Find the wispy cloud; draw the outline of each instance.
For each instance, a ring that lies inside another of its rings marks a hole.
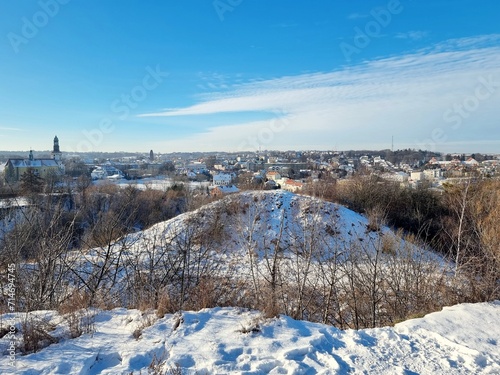
[[[480,37],[481,47],[477,48],[470,40],[450,43],[446,49],[443,44],[431,51],[425,50],[401,56],[376,60],[341,70],[297,75],[237,85],[227,91],[205,94],[199,102],[191,106],[140,115],[164,117],[192,116],[193,121],[202,122],[204,116],[232,112],[242,112],[241,121],[230,125],[206,128],[201,132],[170,143],[170,147],[217,149],[216,145],[240,144],[242,139],[254,136],[270,125],[268,121],[246,121],[243,112],[270,112],[281,111],[283,118],[289,118],[286,129],[265,146],[278,149],[332,148],[336,144],[339,148],[389,146],[390,136],[394,135],[399,141],[400,146],[414,148],[437,128],[447,129],[450,141],[469,138],[470,133],[480,131],[482,124],[490,124],[500,118],[500,110],[497,105],[500,94],[500,84],[490,100],[483,101],[477,112],[466,119],[471,124],[454,130],[443,119],[443,114],[447,109],[464,102],[468,96],[473,95],[480,77],[494,77],[496,83],[500,81],[500,48],[497,44],[485,45],[485,39]],[[470,48],[452,49],[457,43]],[[496,130],[492,137],[500,138],[500,130]],[[489,40],[495,40],[498,36],[489,36]],[[480,114],[481,121],[476,119],[476,114]]]
[[[487,35],[483,35],[470,37],[450,39],[437,44],[431,48],[435,51],[441,51],[464,50],[474,50],[478,49],[487,48],[500,44],[500,34],[489,34]]]
[[[396,34],[395,38],[402,39],[408,39],[417,41],[423,39],[429,35],[429,32],[425,31],[408,31],[410,32],[400,33]]]
[[[200,83],[196,86],[200,89],[206,91],[211,91],[224,90],[229,88],[229,82],[235,78],[216,72],[212,72],[208,73],[204,72],[198,72],[198,79]]]
[[[368,14],[352,13],[348,15],[347,19],[353,20],[358,19],[368,18],[369,16]]]

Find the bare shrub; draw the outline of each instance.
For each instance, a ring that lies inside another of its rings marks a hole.
[[[177,312],[173,317],[174,321],[174,323],[172,327],[172,331],[173,331],[177,330],[179,326],[183,323],[184,323],[184,319],[181,312]]]
[[[79,291],[75,291],[62,302],[57,309],[58,312],[63,315],[72,313],[85,308],[89,308],[90,298],[88,293],[83,292]]]
[[[95,331],[95,317],[96,313],[90,309],[82,308],[84,309],[75,310],[68,313],[64,315],[64,319],[67,323],[69,332],[71,338],[76,338],[84,334],[93,334]]]
[[[366,216],[367,216],[368,220],[367,231],[376,232],[380,232],[382,227],[386,225],[386,221],[385,217],[386,215],[380,207],[376,206],[375,207],[368,209]]]
[[[260,304],[257,308],[262,310],[265,318],[273,318],[278,317],[282,310],[281,310],[278,302],[277,289],[277,285],[275,290],[271,285],[266,285],[261,288],[262,294],[262,298]]]
[[[153,356],[152,360],[148,367],[148,374],[151,375],[163,375],[166,373],[164,369],[166,361],[165,356],[165,354],[159,357],[155,353]]]
[[[175,363],[175,365],[169,367],[166,374],[169,375],[182,375],[182,369],[178,363]]]
[[[244,324],[241,324],[241,328],[236,332],[244,333],[242,334],[254,333],[258,333],[262,331],[261,326],[266,320],[267,319],[263,316],[257,316],[252,319]]]
[[[81,336],[83,332],[82,333],[81,322],[81,317],[79,313],[75,311],[74,312],[68,313],[64,318],[66,321],[68,325],[70,336],[71,338],[75,338]]]
[[[34,316],[28,313],[21,323],[22,341],[21,351],[25,354],[34,353],[52,344],[57,342],[57,339],[52,336],[49,332],[54,331],[55,326],[48,321]]]
[[[382,236],[382,241],[381,245],[382,249],[382,253],[387,254],[395,255],[397,252],[397,248],[398,244],[395,236],[388,235],[386,234]],[[399,232],[398,233],[398,237],[403,233]]]
[[[163,318],[167,313],[171,313],[175,311],[175,305],[172,301],[168,294],[164,293],[162,293],[159,299],[157,308],[156,313],[157,317],[159,318]]]
[[[142,335],[142,333],[144,329],[151,326],[156,322],[157,318],[155,314],[150,311],[143,313],[141,322],[135,330],[133,331],[132,335],[137,341]]]

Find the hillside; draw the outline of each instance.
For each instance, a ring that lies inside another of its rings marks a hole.
[[[48,311],[36,313],[39,318],[58,326],[57,331],[49,332],[60,340],[37,353],[24,356],[17,355],[15,367],[10,367],[7,354],[0,359],[0,373],[21,375],[78,374],[82,375],[155,374],[347,374],[495,374],[500,372],[500,327],[497,323],[500,316],[500,301],[488,303],[455,305],[420,319],[411,320],[389,327],[356,331],[352,330],[342,331],[330,326],[295,320],[286,316],[270,319],[264,319],[260,313],[239,308],[217,308],[166,316],[160,319],[137,310],[115,309],[111,311],[94,311],[93,334],[86,334],[74,339],[68,338],[68,326],[59,314]],[[12,318],[11,313],[1,317],[4,322]],[[2,354],[6,354],[6,345],[2,341]]]
[[[1,331],[6,333],[13,321],[16,329],[16,374],[165,374],[254,374],[368,373],[372,374],[493,373],[499,370],[498,343],[500,333],[496,325],[500,310],[499,302],[453,306],[419,319],[398,323],[413,316],[422,316],[459,299],[463,281],[448,276],[446,264],[441,258],[376,221],[368,219],[341,206],[313,198],[280,191],[261,191],[236,194],[116,240],[110,239],[99,247],[74,251],[44,264],[24,264],[19,267],[18,280],[39,280],[45,266],[55,268],[58,281],[45,277],[42,291],[33,281],[33,293],[46,292],[58,309],[5,314],[0,319]],[[0,362],[0,372],[8,374],[11,368],[6,355]],[[8,353],[7,340],[2,340],[1,353]],[[374,328],[396,324],[394,328]]]
[[[381,223],[370,223],[367,218],[340,205],[280,190],[273,191],[254,191],[231,195],[196,210],[158,224],[144,231],[126,237],[119,242],[133,244],[132,248],[138,251],[147,243],[159,235],[167,239],[177,239],[181,233],[206,233],[215,246],[226,249],[231,254],[246,254],[249,245],[262,257],[266,250],[275,250],[277,240],[281,241],[280,246],[285,252],[292,247],[308,242],[340,252],[360,246],[372,251],[384,237],[396,240],[395,234]]]
[[[96,305],[109,307],[129,307],[146,306],[172,312],[181,309],[196,309],[219,306],[237,306],[264,310],[270,317],[282,312],[294,318],[333,324],[341,328],[362,328],[388,324],[412,314],[431,311],[443,305],[434,291],[442,284],[442,260],[432,253],[403,239],[389,229],[341,206],[313,198],[280,191],[260,191],[235,194],[142,231],[128,235],[115,242],[85,251],[74,252],[67,262],[72,264],[71,271],[67,273],[69,304],[76,291]]]

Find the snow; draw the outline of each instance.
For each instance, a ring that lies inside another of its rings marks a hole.
[[[0,209],[5,208],[15,208],[29,206],[30,204],[28,199],[23,197],[18,197],[20,198],[4,199],[0,199]]]
[[[157,318],[154,312],[143,312],[136,310],[116,309],[109,311],[96,311],[93,324],[94,331],[73,339],[64,336],[64,320],[58,313],[45,311],[38,313],[59,326],[51,335],[60,335],[60,341],[32,354],[21,356],[18,352],[15,369],[10,366],[6,354],[0,360],[0,373],[25,375],[46,374],[147,374],[151,363],[160,363],[163,373],[179,366],[184,374],[381,374],[500,374],[500,301],[486,303],[456,305],[428,315],[423,318],[406,321],[395,326],[357,331],[353,330],[342,331],[330,326],[302,321],[297,321],[285,316],[269,319],[263,317],[259,312],[236,308],[223,308],[205,309],[198,312],[189,311]],[[132,333],[139,327],[148,325],[136,340]],[[9,321],[13,315],[5,314],[1,321]],[[2,353],[6,353],[5,339],[2,339]]]
[[[165,257],[167,252],[171,258],[176,254],[168,249],[177,246],[182,246],[183,237],[201,235],[205,237],[216,229],[213,223],[219,223],[222,230],[220,243],[210,244],[212,252],[208,260],[203,260],[207,273],[236,282],[243,280],[250,281],[252,277],[248,259],[249,251],[255,252],[259,259],[255,261],[254,270],[259,277],[267,276],[267,270],[264,258],[269,257],[275,245],[273,241],[280,237],[282,247],[305,246],[321,237],[321,242],[310,246],[322,246],[321,253],[331,253],[337,251],[339,259],[348,255],[354,247],[367,252],[373,251],[382,240],[382,236],[391,237],[403,248],[404,241],[399,238],[388,228],[382,228],[379,233],[367,229],[368,219],[339,205],[304,196],[282,191],[264,191],[262,192],[246,192],[229,196],[192,212],[185,213],[167,221],[159,223],[146,230],[128,235],[117,241],[112,250],[116,259],[121,259],[121,268],[117,278],[112,277],[102,282],[101,288],[110,300],[123,301],[130,299],[130,289],[127,289],[127,275],[133,274],[134,269],[141,269],[145,272],[150,272],[149,268],[152,259],[157,265],[154,271],[159,280],[178,260]],[[79,276],[72,281],[73,288],[81,287],[81,280],[87,280],[95,269],[95,265],[100,263],[109,248],[94,248],[86,253],[75,252],[72,257]],[[292,271],[298,260],[290,254],[283,259],[283,274],[285,278]],[[320,262],[314,262],[309,273],[310,277],[321,275]],[[196,256],[203,257],[205,249],[193,250],[192,257],[194,265]],[[422,250],[417,253],[424,257],[432,257],[432,254]],[[112,283],[117,283],[110,289]]]
[[[322,254],[339,254],[335,257],[339,263],[355,251],[361,252],[356,255],[362,260],[385,238],[391,236],[402,251],[394,257],[387,255],[389,264],[404,264],[411,257],[420,257],[421,272],[434,269],[433,261],[428,268],[425,260],[433,255],[424,249],[404,253],[403,241],[387,227],[377,231],[367,230],[368,219],[344,207],[312,198],[281,191],[268,192],[248,192],[232,195],[194,211],[180,215],[170,220],[157,224],[146,230],[127,235],[116,242],[113,246],[70,252],[64,260],[72,265],[72,271],[60,276],[65,280],[61,288],[61,296],[69,296],[76,290],[85,292],[91,289],[98,278],[97,297],[108,306],[137,307],[138,301],[155,298],[164,294],[176,301],[179,297],[178,285],[181,277],[174,266],[182,263],[182,248],[188,244],[194,244],[190,250],[190,262],[186,267],[191,273],[190,281],[208,274],[219,283],[221,294],[210,304],[252,306],[253,294],[265,291],[270,272],[268,259],[272,259],[276,238],[280,237],[282,248],[287,248],[280,260],[280,270],[282,281],[294,288],[307,277],[308,283],[319,291],[329,286],[323,277],[328,260],[323,261]],[[303,310],[301,317],[314,321],[322,321],[323,317],[320,309]],[[281,311],[293,315],[297,305],[291,296],[282,306]],[[352,316],[349,305],[342,304],[341,309],[343,322],[350,325]],[[302,255],[301,249],[307,249],[317,247],[310,263]],[[348,283],[342,269],[338,270],[335,277],[338,283]],[[218,242],[203,242],[212,232],[217,232]],[[33,265],[21,266],[28,273]],[[103,269],[110,270],[101,275]],[[257,284],[254,291],[251,286]]]
[[[148,238],[160,232],[165,233],[173,228],[187,226],[187,221],[199,218],[212,218],[216,211],[222,212],[222,216],[227,238],[225,245],[241,242],[239,231],[246,231],[250,230],[249,226],[254,225],[252,230],[256,233],[267,235],[271,238],[276,238],[280,231],[285,230],[289,233],[304,232],[304,225],[315,225],[322,228],[316,234],[325,237],[331,237],[343,247],[359,241],[374,242],[378,240],[380,234],[367,230],[368,221],[365,217],[342,206],[306,196],[299,195],[280,190],[271,191],[247,192],[230,196],[223,200],[205,206],[195,211],[186,213],[164,222],[155,225],[141,233],[142,238]],[[227,212],[225,207],[231,206],[234,202],[239,208],[233,212]],[[323,232],[328,225],[333,233],[329,236]],[[389,228],[383,227],[381,232],[386,235],[391,232]],[[263,248],[260,242],[257,247]],[[234,250],[242,245],[238,244]],[[133,234],[134,241],[137,235]]]
[[[335,374],[354,373],[377,374],[427,374],[438,373],[461,374],[480,373],[489,374],[500,373],[499,329],[500,301],[480,304],[464,304],[446,308],[440,312],[390,327],[356,331],[352,330],[342,331],[330,326],[294,320],[286,316],[270,319],[264,318],[261,313],[240,308],[217,308],[166,316],[158,319],[154,311],[143,312],[121,308],[109,311],[87,310],[75,317],[80,319],[92,317],[90,323],[81,325],[84,335],[72,339],[70,323],[75,316],[64,316],[54,311],[30,313],[58,328],[48,333],[59,341],[37,352],[23,356],[17,353],[16,368],[10,366],[8,356],[8,341],[6,337],[0,339],[0,374],[78,374],[83,375],[106,374],[146,374],[151,363],[159,363],[163,373],[180,365],[183,374]],[[222,226],[221,242],[213,258],[213,272],[222,277],[248,278],[248,271],[243,264],[248,251],[268,248],[281,231],[288,234],[282,237],[290,246],[320,238],[332,249],[350,249],[352,244],[361,243],[367,250],[383,236],[391,236],[402,243],[387,227],[377,231],[368,230],[368,219],[339,205],[281,191],[234,194],[225,199],[120,239],[111,250],[121,253],[121,266],[114,288],[105,279],[101,287],[109,301],[117,296],[128,298],[130,291],[127,287],[126,272],[132,264],[139,270],[147,270],[147,260],[165,256],[164,245],[173,238],[181,242],[183,235],[209,232],[211,223],[218,221]],[[74,252],[74,267],[82,278],[89,277],[92,266],[99,263],[101,249],[96,248],[84,253]],[[0,317],[0,332],[4,332],[13,318],[19,331],[26,314],[6,314]],[[18,348],[21,348],[22,332],[17,332]],[[256,269],[264,274],[266,268],[255,263]],[[217,256],[223,259],[226,266],[218,266]],[[159,268],[154,275],[161,276]]]
[[[133,180],[129,181],[125,180],[119,180],[117,183],[119,187],[124,188],[132,186],[140,190],[144,190],[151,189],[155,190],[166,191],[174,185],[179,184],[187,186],[190,190],[205,189],[210,186],[210,182],[206,181],[202,182],[193,181],[185,182],[178,182],[173,180],[169,178],[159,179],[161,178],[146,178],[139,180]]]

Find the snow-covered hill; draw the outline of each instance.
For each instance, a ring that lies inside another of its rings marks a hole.
[[[500,317],[500,302],[448,307],[441,312],[386,328],[341,331],[331,326],[291,319],[301,317],[346,327],[379,325],[422,310],[422,304],[432,304],[439,296],[438,278],[429,275],[436,270],[437,256],[402,239],[388,228],[379,225],[339,205],[281,191],[236,194],[101,247],[73,252],[64,261],[71,266],[59,278],[64,281],[57,289],[66,309],[73,311],[78,302],[90,298],[99,306],[143,306],[144,312],[122,308],[107,310],[79,310],[62,315],[54,311],[43,311],[26,314],[6,314],[0,317],[1,332],[15,324],[17,349],[15,369],[10,365],[8,334],[1,340],[0,374],[181,374],[328,374],[361,373],[370,374],[499,373],[500,329],[496,323]],[[196,310],[206,306],[257,306],[271,316],[280,311],[279,318],[265,318],[261,312],[235,307],[204,309],[156,318],[162,311],[146,310],[152,306],[163,311]],[[42,343],[51,344],[35,353],[20,356],[30,325]],[[38,270],[32,264],[23,269],[25,277]],[[274,297],[275,309],[267,310]]]
[[[119,244],[130,243],[132,249],[138,251],[153,240],[157,242],[159,235],[165,239],[176,240],[189,234],[202,233],[210,235],[211,244],[232,253],[246,253],[249,247],[261,254],[266,250],[272,250],[278,245],[283,250],[296,246],[303,246],[307,243],[339,252],[356,247],[371,249],[382,241],[383,237],[395,239],[395,236],[390,229],[376,222],[371,222],[365,217],[337,204],[280,190],[272,191],[254,191],[231,195],[194,211],[183,214],[165,222],[159,223],[148,229],[128,236],[121,240]]]
[[[118,309],[96,312],[93,325],[94,332],[73,339],[67,338],[64,320],[55,312],[38,312],[38,316],[59,327],[52,334],[61,340],[36,353],[16,357],[15,367],[10,366],[4,338],[2,342],[2,357],[0,361],[0,373],[5,375],[70,374],[90,375],[105,374],[149,374],[155,368],[154,374],[345,374],[500,374],[500,301],[488,303],[456,305],[418,319],[411,320],[389,327],[356,331],[352,330],[342,331],[330,326],[294,320],[286,316],[265,320],[258,312],[235,308],[217,308],[166,316],[160,319],[137,310]],[[10,321],[13,315],[7,314],[2,317],[3,322]]]
[[[73,269],[64,277],[68,281],[66,295],[72,294],[75,289],[87,294],[100,305],[128,307],[145,306],[158,308],[163,302],[167,311],[188,307],[194,309],[217,306],[242,306],[263,309],[270,315],[280,312],[298,318],[337,324],[341,327],[364,327],[385,324],[412,313],[420,312],[436,284],[426,276],[435,270],[437,256],[402,239],[389,229],[339,205],[313,198],[282,191],[253,191],[230,196],[142,231],[125,236],[111,245],[75,253],[70,260]]]

